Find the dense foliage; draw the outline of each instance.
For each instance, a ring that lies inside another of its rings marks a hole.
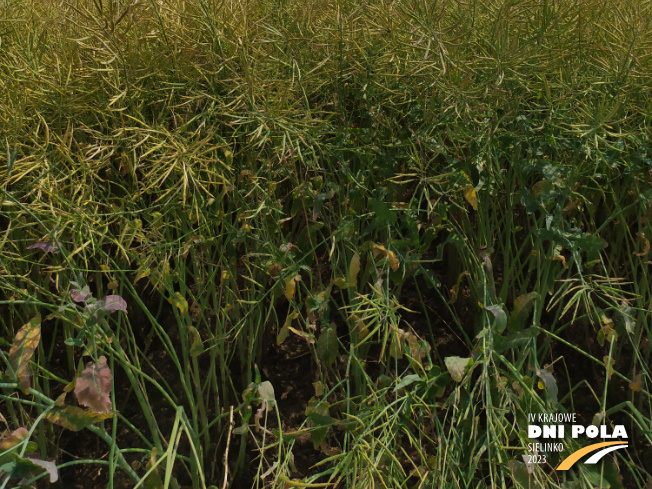
[[[0,158],[0,333],[4,372],[0,404],[6,431],[0,449],[3,488],[19,481],[27,487],[47,476],[68,488],[91,473],[99,487],[298,487],[649,488],[652,482],[650,266],[652,227],[652,2],[643,0],[433,2],[429,0],[184,0],[4,0],[0,6],[0,140],[7,150]],[[630,446],[596,465],[555,472],[561,455],[552,453],[548,464],[526,465],[527,413],[575,412],[587,423],[627,426]]]

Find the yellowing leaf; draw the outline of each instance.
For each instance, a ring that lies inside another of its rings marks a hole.
[[[477,211],[478,204],[476,191],[475,190],[472,184],[469,184],[464,187],[464,196],[467,201],[471,205],[473,209]]]
[[[10,349],[9,355],[10,373],[12,370],[18,383],[22,386],[27,393],[30,383],[29,362],[40,341],[41,325],[41,316],[38,312],[33,318],[18,331]]]
[[[466,276],[470,276],[470,273],[467,271],[463,271],[458,277],[456,283],[450,291],[451,296],[448,302],[450,304],[454,304],[457,300],[462,279]]]
[[[134,285],[141,279],[149,276],[151,272],[151,269],[149,268],[145,268],[140,271],[136,277],[133,282]]]
[[[332,284],[336,286],[341,289],[345,289],[349,287],[349,283],[346,278],[341,277],[337,277],[339,278],[332,279]]]
[[[163,489],[165,486],[158,471],[159,466],[156,466],[157,460],[157,448],[153,447],[149,460],[146,466],[148,470],[154,467],[154,471],[153,469],[146,478],[144,484],[144,489]]]
[[[189,353],[191,357],[196,357],[200,355],[204,350],[202,340],[199,332],[196,328],[192,326],[187,327],[190,338],[192,339],[192,341]]]
[[[640,252],[634,252],[633,255],[636,256],[640,257],[647,256],[650,252],[651,247],[650,242],[645,235],[645,233],[639,232],[641,233],[637,233],[637,238],[638,240],[643,242],[644,246],[643,245],[643,250]]]
[[[393,271],[397,271],[399,267],[399,263],[400,263],[398,259],[393,251],[389,250],[387,256],[390,266],[391,267]]]
[[[374,245],[373,251],[374,257],[381,256],[388,259],[391,268],[394,271],[398,270],[399,266],[399,261],[394,252],[381,245]]]
[[[373,247],[373,254],[376,259],[379,256],[386,257],[387,255],[387,250],[385,246],[381,245],[374,244]]]
[[[634,392],[640,392],[642,388],[642,373],[638,373],[638,374],[634,376],[633,381],[629,384],[629,388]]]
[[[294,276],[287,279],[286,284],[285,292],[285,296],[289,301],[293,298],[295,291],[296,287],[296,283],[295,278]]]
[[[290,330],[290,326],[293,320],[299,316],[299,313],[293,312],[287,315],[285,322],[283,326],[279,332],[277,336],[277,345],[281,345],[285,340],[289,334]]]
[[[112,417],[118,412],[112,411],[100,413],[91,410],[87,410],[74,406],[69,405],[62,408],[56,407],[45,415],[45,419],[72,431],[79,431],[89,424],[93,424]]]
[[[186,300],[180,292],[175,292],[174,295],[168,298],[168,302],[179,309],[181,314],[184,315],[188,312],[188,304]]]
[[[446,367],[451,376],[453,380],[457,382],[461,382],[467,369],[473,364],[473,359],[469,357],[465,357],[451,356],[444,359]]]
[[[313,334],[311,333],[301,331],[296,329],[292,327],[287,328],[292,332],[296,334],[306,340],[309,344],[313,344],[315,343],[315,339]]]
[[[351,287],[355,287],[357,282],[356,283],[357,276],[361,268],[360,257],[358,253],[355,253],[352,258],[349,265],[348,280],[348,285]]]
[[[65,406],[65,400],[67,396],[67,392],[64,391],[63,393],[59,395],[55,401],[55,405],[59,407],[61,407]]]
[[[22,442],[22,440],[27,437],[29,433],[27,429],[23,427],[21,427],[10,433],[6,432],[0,440],[0,450],[8,450]]]

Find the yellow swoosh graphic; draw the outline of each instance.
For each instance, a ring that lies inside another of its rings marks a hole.
[[[579,450],[578,450],[567,457],[555,470],[567,470],[571,468],[577,461],[585,455],[592,452],[604,447],[615,445],[623,445],[627,446],[627,444],[621,441],[617,441],[613,442],[604,442],[590,445]]]

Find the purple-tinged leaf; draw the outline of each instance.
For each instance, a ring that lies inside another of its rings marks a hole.
[[[112,375],[105,356],[101,356],[98,362],[89,362],[86,368],[76,380],[76,384],[74,392],[80,404],[86,406],[99,413],[109,412],[111,408],[111,385]]]
[[[37,242],[27,247],[27,249],[40,249],[46,253],[51,253],[55,254],[59,252],[58,248],[57,248],[53,242],[49,241],[47,242]]]
[[[127,313],[127,303],[121,296],[117,295],[109,295],[104,298],[97,301],[96,303],[87,305],[87,308],[90,308],[95,311],[105,311],[109,312],[122,311]]]
[[[80,289],[70,289],[69,293],[71,297],[74,302],[83,302],[87,300],[92,294],[88,285],[87,285]]]

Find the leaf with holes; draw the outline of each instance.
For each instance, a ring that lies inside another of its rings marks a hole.
[[[107,364],[105,356],[101,356],[98,362],[89,362],[86,368],[76,380],[75,394],[80,404],[86,406],[99,413],[109,412],[111,408],[111,387],[112,375],[110,369]]]
[[[40,341],[41,329],[41,316],[38,312],[33,318],[18,331],[10,349],[9,356],[9,374],[13,373],[14,377],[21,386],[27,391],[29,387],[30,383],[29,362]]]

